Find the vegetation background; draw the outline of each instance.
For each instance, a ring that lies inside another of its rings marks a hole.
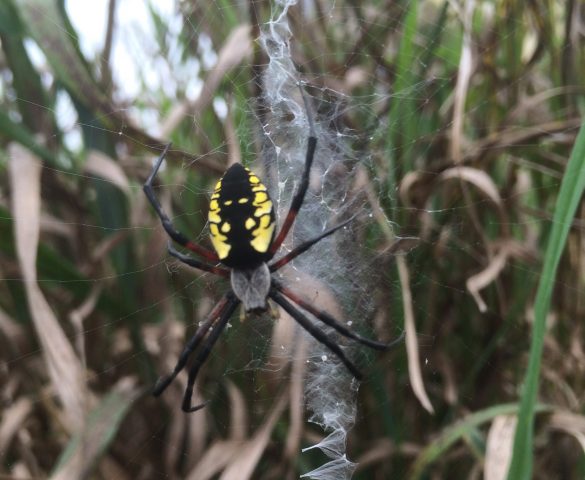
[[[348,439],[348,456],[358,464],[354,479],[504,479],[513,453],[512,479],[581,479],[585,477],[585,206],[582,201],[585,166],[585,137],[580,135],[585,87],[585,4],[577,0],[353,1],[313,0],[290,9],[293,57],[314,101],[336,102],[341,98],[352,105],[336,117],[339,127],[353,132],[355,158],[367,158],[364,183],[373,217],[363,242],[376,257],[381,280],[370,294],[377,306],[370,335],[388,340],[405,326],[407,345],[374,360],[359,391],[357,419]],[[275,372],[263,367],[273,354],[270,322],[238,325],[217,345],[201,379],[201,390],[214,399],[204,413],[186,416],[180,411],[181,383],[157,400],[148,394],[159,373],[171,367],[193,325],[201,320],[225,285],[180,267],[166,257],[166,239],[140,189],[162,144],[174,141],[159,193],[185,231],[204,233],[208,194],[229,161],[255,159],[260,153],[261,75],[267,58],[255,40],[274,7],[267,1],[226,0],[177,2],[181,22],[172,31],[155,9],[149,9],[157,51],[148,52],[171,77],[173,97],[164,83],[154,86],[144,77],[134,101],[127,101],[114,79],[121,66],[111,61],[112,40],[117,34],[116,10],[125,0],[109,0],[110,16],[100,56],[85,58],[63,2],[56,0],[3,0],[0,4],[0,279],[0,478],[127,479],[155,478],[292,479],[325,463],[324,457],[301,449],[318,441],[324,433],[303,419],[302,377],[289,377],[286,364]],[[172,73],[198,64],[203,94],[194,97]],[[68,124],[58,107],[65,97],[75,120]]]

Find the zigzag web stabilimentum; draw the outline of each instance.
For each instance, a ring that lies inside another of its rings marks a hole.
[[[289,249],[303,240],[316,236],[326,228],[356,213],[368,218],[366,202],[355,189],[356,174],[360,166],[348,144],[352,134],[330,128],[339,109],[329,98],[325,114],[319,110],[319,96],[311,96],[311,89],[297,70],[292,59],[293,36],[288,24],[287,13],[296,1],[277,2],[270,21],[263,26],[260,42],[269,59],[263,76],[264,95],[261,100],[267,113],[263,128],[265,139],[265,157],[268,161],[273,190],[271,194],[278,205],[278,217],[284,218],[293,192],[300,179],[305,159],[306,142],[309,135],[309,123],[299,86],[304,90],[314,122],[318,144],[309,190],[292,233],[283,247]],[[371,312],[372,302],[368,289],[372,282],[371,264],[360,262],[360,250],[356,241],[356,225],[351,225],[328,238],[296,260],[293,265],[285,270],[286,283],[317,306],[325,307],[349,325],[359,324]],[[323,465],[301,476],[319,480],[350,480],[357,465],[346,457],[346,437],[355,420],[357,395],[359,384],[331,352],[303,332],[299,332],[308,343],[307,370],[304,393],[310,421],[319,425],[326,433],[326,437],[315,445],[304,448],[303,452],[315,449],[321,450],[329,460]],[[353,358],[358,349],[344,348]]]

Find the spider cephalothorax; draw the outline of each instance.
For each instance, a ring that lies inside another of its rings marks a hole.
[[[273,205],[266,188],[255,174],[240,164],[233,164],[217,183],[210,200],[208,220],[210,236],[214,251],[193,242],[175,228],[154,193],[152,183],[171,145],[165,147],[144,185],[144,192],[160,219],[165,230],[172,240],[207,261],[202,261],[178,251],[169,243],[169,253],[187,265],[226,278],[230,278],[231,288],[219,301],[186,345],[172,373],[158,380],[153,392],[155,396],[160,395],[186,365],[191,354],[200,348],[190,367],[187,386],[182,405],[183,411],[192,412],[201,408],[206,404],[192,406],[191,401],[194,383],[200,369],[237,306],[241,303],[246,311],[261,311],[267,309],[267,301],[270,297],[316,339],[332,351],[356,378],[361,378],[360,372],[346,356],[341,347],[320,328],[310,320],[306,313],[345,336],[372,348],[387,351],[395,342],[387,344],[367,339],[353,332],[326,312],[320,310],[294,293],[271,275],[321,240],[347,224],[351,219],[325,231],[315,238],[305,242],[277,260],[273,259],[286,237],[304,201],[317,142],[311,118],[307,111],[310,131],[303,174],[280,231],[276,235],[276,225]]]

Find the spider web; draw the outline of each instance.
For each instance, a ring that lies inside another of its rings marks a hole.
[[[433,194],[424,194],[428,177],[440,184],[454,180],[428,160],[449,138],[454,85],[460,54],[456,41],[460,30],[445,27],[445,10],[457,24],[466,14],[455,1],[441,11],[435,2],[421,2],[415,55],[400,50],[400,37],[375,38],[376,28],[395,20],[395,30],[408,39],[415,2],[391,2],[393,14],[383,16],[376,1],[359,10],[353,2],[276,1],[269,21],[260,22],[259,39],[244,53],[232,44],[242,66],[264,57],[262,80],[253,79],[233,65],[225,69],[208,99],[204,88],[210,72],[227,57],[211,31],[224,23],[235,32],[238,18],[248,18],[249,2],[240,0],[200,2],[192,15],[179,15],[178,8],[190,9],[192,2],[153,2],[148,11],[141,2],[119,1],[119,22],[111,57],[115,105],[106,117],[123,113],[128,122],[106,128],[124,140],[112,154],[120,158],[119,167],[97,162],[91,172],[81,166],[88,130],[99,136],[103,126],[89,127],[64,91],[58,93],[54,107],[64,143],[74,154],[58,156],[56,164],[44,163],[41,184],[44,199],[41,243],[67,256],[86,275],[74,280],[48,269],[38,281],[56,309],[72,344],[83,338],[88,353],[86,379],[92,391],[102,393],[116,388],[149,384],[141,366],[154,362],[157,374],[171,369],[185,340],[226,288],[214,276],[186,270],[166,255],[166,241],[143,198],[140,182],[148,168],[143,149],[149,142],[130,133],[134,123],[154,137],[166,139],[170,131],[182,130],[175,145],[189,145],[179,161],[170,158],[161,171],[159,194],[174,218],[198,242],[206,244],[205,205],[222,168],[211,172],[204,165],[224,166],[225,161],[242,161],[261,174],[283,219],[303,168],[309,125],[299,86],[300,82],[315,124],[318,146],[307,198],[281,253],[355,215],[351,223],[304,254],[280,272],[285,285],[367,337],[389,341],[401,332],[403,315],[391,254],[395,242],[421,237],[450,263],[448,281],[421,267],[412,280],[414,314],[428,330],[449,340],[449,352],[433,354],[419,337],[426,380],[435,390],[432,402],[438,402],[439,381],[445,382],[445,403],[450,403],[457,383],[449,358],[475,351],[490,331],[477,312],[482,308],[499,321],[494,299],[505,296],[501,289],[490,298],[470,294],[464,282],[487,263],[479,246],[484,241],[494,248],[487,258],[522,258],[523,263],[514,270],[535,279],[540,271],[532,265],[541,221],[524,214],[512,220],[492,206],[503,200],[481,174],[464,179],[480,194],[458,196],[434,186]],[[365,385],[355,381],[336,357],[281,312],[279,318],[234,318],[207,361],[210,373],[202,379],[200,398],[212,399],[206,413],[185,418],[178,410],[185,379],[183,374],[162,398],[138,403],[121,438],[124,468],[143,478],[189,477],[200,473],[198,461],[219,445],[235,457],[238,452],[235,443],[266,427],[281,398],[280,388],[305,387],[300,401],[317,428],[308,426],[295,451],[301,460],[289,462],[307,479],[351,479],[359,456],[375,444],[378,424],[393,432],[388,417],[404,414],[423,445],[430,435],[410,388],[399,389],[408,382],[405,363],[332,334],[364,373]],[[46,392],[37,385],[48,385],[42,351],[6,318],[23,310],[4,299],[24,297],[5,286],[1,293],[0,326],[9,346],[0,357],[0,390],[10,404],[27,404],[32,412],[44,411]],[[122,290],[140,297],[129,311],[114,311],[98,302],[78,333],[67,316],[82,301],[71,286],[89,285],[87,299]],[[102,27],[86,45],[97,19],[79,23],[86,2],[66,2],[90,68],[99,71],[104,34]],[[104,225],[95,211],[96,171],[102,184],[123,191],[110,204],[127,206],[129,220],[125,225]],[[496,236],[509,229],[524,230],[527,244],[510,248],[477,235],[465,213],[471,209],[486,215]],[[535,188],[521,169],[507,191],[511,202],[553,188],[559,183],[558,160],[553,154],[544,171],[552,180]],[[20,431],[19,444],[29,446],[40,431],[62,431],[38,412]],[[112,266],[115,247],[101,241],[110,236],[121,242],[129,236],[139,238],[127,264]],[[11,116],[18,117],[15,102],[40,102],[36,97],[16,98],[9,73],[3,72],[0,95]],[[48,475],[52,470],[46,457],[37,472],[16,454],[8,469],[28,477]],[[28,49],[49,88],[58,88],[43,53],[29,40]],[[7,285],[24,286],[14,259],[3,256],[0,275]],[[188,128],[168,127],[175,107],[183,101],[196,105],[205,104],[181,118]],[[453,319],[452,306],[439,308],[442,296],[469,308],[463,327]],[[464,111],[474,119],[494,98],[471,98]],[[343,46],[345,74],[329,70],[337,61],[325,43]],[[1,180],[0,203],[8,212],[11,196],[9,181]],[[373,72],[361,67],[359,60],[380,56],[380,69]],[[530,135],[510,144],[516,148],[542,147]],[[415,75],[384,60],[404,55]],[[509,124],[520,126],[529,119],[521,110],[510,113]],[[494,16],[492,2],[478,2],[477,15]],[[373,376],[393,378],[396,391],[387,392]],[[252,478],[285,478],[267,468]],[[575,299],[581,291],[568,281],[560,284]],[[429,60],[434,54],[452,68],[443,70]],[[501,396],[507,398],[514,386],[503,381]],[[481,123],[461,129],[487,134]],[[392,86],[392,91],[369,89],[369,84]],[[505,162],[521,164],[520,156],[508,155]],[[169,418],[160,416],[160,404],[168,406]],[[466,400],[481,397],[468,387]],[[527,80],[527,91],[543,87]],[[73,215],[68,208],[78,201],[80,209]],[[29,372],[44,372],[30,383]],[[463,262],[473,258],[473,272]],[[509,84],[524,85],[520,76]],[[314,33],[322,24],[327,34]],[[361,401],[364,389],[370,404]],[[76,198],[59,196],[74,191]],[[134,282],[140,290],[125,289]],[[54,452],[64,445],[51,443]],[[68,188],[53,190],[58,182]],[[443,36],[438,53],[435,42]],[[257,48],[266,56],[253,56]]]

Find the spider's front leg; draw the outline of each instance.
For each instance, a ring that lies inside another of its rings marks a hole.
[[[317,139],[313,119],[309,108],[308,101],[300,85],[299,85],[309,125],[309,136],[307,140],[307,147],[305,159],[305,165],[299,186],[292,200],[287,214],[280,230],[270,247],[269,251],[272,257],[276,253],[284,241],[295,220],[298,213],[304,201],[309,184],[311,170],[317,145]]]
[[[175,228],[170,219],[164,210],[155,194],[152,184],[172,143],[168,143],[165,147],[163,151],[155,163],[149,176],[143,186],[143,190],[147,198],[157,214],[163,227],[167,233],[175,242],[205,258],[210,261],[214,262],[218,262],[218,256],[212,251],[193,242],[182,233]]]

